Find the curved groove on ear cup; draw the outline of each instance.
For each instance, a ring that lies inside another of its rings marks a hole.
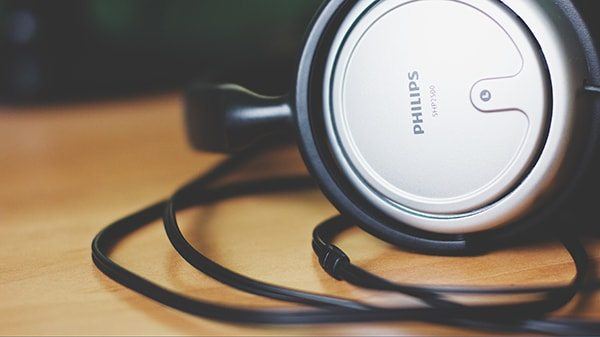
[[[258,95],[240,86],[232,84],[215,85],[199,84],[191,87],[188,91],[185,98],[185,115],[188,138],[193,147],[199,150],[214,152],[236,152],[248,146],[261,137],[273,134],[291,134],[292,126],[292,111],[287,96],[277,97],[270,97]]]

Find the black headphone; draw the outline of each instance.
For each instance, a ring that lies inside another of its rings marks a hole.
[[[188,94],[186,111],[188,135],[195,148],[206,151],[235,152],[271,133],[294,134],[306,164],[326,196],[341,212],[371,234],[396,245],[429,253],[457,254],[507,241],[533,225],[544,226],[590,179],[584,178],[597,154],[600,105],[600,59],[588,27],[571,1],[521,0],[446,1],[366,0],[358,1],[330,1],[324,5],[309,29],[292,92],[281,98],[262,97],[235,85],[193,87]]]
[[[543,315],[569,302],[578,291],[597,288],[598,282],[586,287],[587,255],[570,223],[574,212],[586,208],[598,181],[594,174],[600,131],[600,59],[588,24],[572,0],[332,0],[324,3],[311,25],[299,61],[296,79],[291,94],[281,97],[263,97],[235,85],[193,86],[186,95],[186,125],[191,143],[198,150],[238,154],[218,168],[179,190],[172,198],[110,225],[94,239],[93,248],[94,263],[113,279],[160,302],[197,315],[238,322],[295,323],[418,319],[430,322],[484,328],[567,333],[598,333],[597,323],[540,319]],[[355,302],[265,284],[227,270],[196,251],[179,232],[175,215],[177,210],[242,194],[306,187],[307,179],[287,179],[211,188],[211,183],[240,164],[255,150],[252,146],[274,135],[295,139],[311,175],[341,215],[316,228],[313,247],[323,268],[332,276],[362,287],[408,294],[424,301],[431,309],[379,309]],[[579,271],[570,286],[550,288],[467,289],[461,288],[429,288],[394,284],[357,267],[331,242],[337,233],[355,224],[372,234],[399,247],[432,254],[469,255],[512,242],[533,228],[560,234]],[[226,308],[192,300],[163,289],[115,264],[106,254],[114,242],[164,212],[165,229],[174,247],[193,266],[228,285],[260,295],[317,306],[323,311],[294,314]],[[470,294],[543,294],[545,298],[528,304],[479,306],[471,307],[444,299],[445,293]]]

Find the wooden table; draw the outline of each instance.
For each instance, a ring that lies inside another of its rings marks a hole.
[[[466,331],[417,323],[333,325],[289,328],[232,325],[196,318],[162,306],[113,282],[95,268],[90,258],[90,243],[94,235],[109,222],[168,195],[180,184],[219,161],[223,156],[191,152],[183,136],[179,96],[172,94],[157,97],[110,102],[82,103],[29,108],[2,108],[0,112],[0,152],[2,166],[0,173],[0,334],[182,334],[186,335],[243,334],[303,335],[312,333],[354,335],[391,334],[430,335],[483,334],[476,331]],[[310,237],[314,224],[336,213],[318,190],[304,192],[240,198],[207,208],[187,212],[180,218],[185,235],[201,251],[231,268],[259,279],[302,289],[362,299],[378,303],[408,303],[407,299],[387,294],[364,291],[332,279],[321,270],[310,248]],[[475,258],[430,257],[400,251],[358,230],[349,230],[339,242],[357,264],[395,280],[414,283],[483,285],[555,283],[568,281],[575,270],[568,256],[556,243],[544,243],[501,251]],[[194,270],[181,259],[169,244],[161,226],[157,223],[124,240],[114,253],[115,260],[166,287],[200,298],[228,303],[262,307],[282,304],[227,288]],[[253,164],[247,172],[305,171],[295,149],[283,150]],[[577,302],[562,312],[600,319],[600,296]],[[596,260],[600,262],[600,243],[589,241],[588,246]]]

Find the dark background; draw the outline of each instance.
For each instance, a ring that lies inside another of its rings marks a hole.
[[[321,0],[65,0],[39,1],[0,1],[0,99],[4,102],[21,103],[108,97],[180,88],[193,80],[238,82],[268,94],[275,94],[288,89],[293,72],[297,51],[300,47],[305,29]]]
[[[183,88],[193,80],[212,82],[236,82],[265,94],[281,94],[287,90],[293,77],[297,52],[301,46],[305,29],[322,0],[29,0],[0,0],[0,100],[4,103],[39,103],[120,96]],[[578,4],[590,22],[600,34],[600,0],[579,0]]]

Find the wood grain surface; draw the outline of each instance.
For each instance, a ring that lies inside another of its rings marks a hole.
[[[105,225],[169,194],[179,185],[222,159],[220,155],[195,153],[185,144],[178,94],[110,102],[83,103],[27,108],[0,108],[0,273],[0,335],[141,334],[166,335],[304,335],[309,334],[332,335],[481,335],[486,333],[415,323],[357,324],[289,327],[231,325],[193,317],[162,306],[113,282],[95,268],[90,257],[90,243],[94,235]],[[246,197],[182,214],[180,221],[187,238],[203,253],[233,269],[262,280],[307,290],[350,297],[381,304],[413,303],[401,296],[365,291],[332,279],[321,270],[310,248],[311,231],[318,222],[337,212],[317,190],[294,193]],[[569,257],[555,241],[499,251],[479,257],[461,258],[425,256],[398,250],[358,230],[349,230],[338,242],[358,265],[395,280],[423,284],[509,285],[555,284],[569,281],[575,271]],[[261,307],[287,306],[281,303],[232,290],[197,272],[183,261],[169,244],[160,224],[156,223],[127,238],[113,253],[114,259],[166,287],[199,298],[233,304]],[[243,175],[305,173],[304,168],[295,148],[277,151],[251,164]],[[600,296],[579,299],[559,313],[600,318]],[[600,243],[589,239],[587,244],[596,261],[600,261]]]

